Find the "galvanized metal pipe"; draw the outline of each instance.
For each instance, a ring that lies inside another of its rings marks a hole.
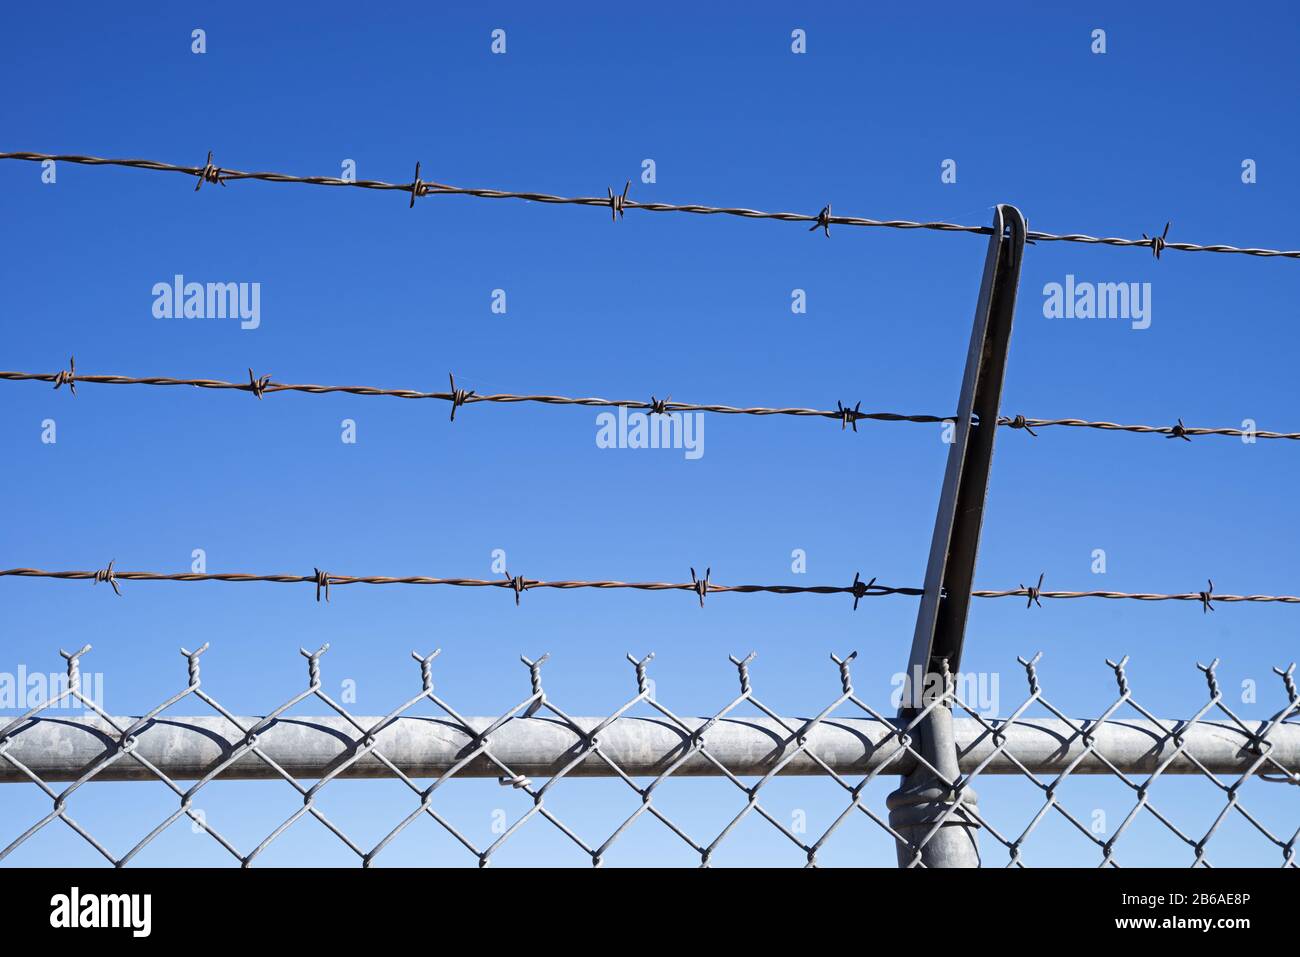
[[[100,718],[41,717],[16,727],[0,745],[0,783],[30,781],[14,760],[46,781],[74,781],[117,747],[118,733]],[[998,753],[992,734],[972,718],[951,721],[960,771],[968,772],[994,754],[983,774],[1019,774],[1011,755],[1035,774],[1056,774],[1088,749],[1080,735],[1061,720],[1035,720],[1002,727],[1006,746]],[[137,733],[133,751],[176,780],[192,780],[205,775],[240,748],[245,735],[223,717],[160,717]],[[361,733],[343,717],[281,717],[257,736],[258,748],[297,779],[318,779],[357,753]],[[916,768],[916,759],[891,736],[893,725],[867,719],[825,720],[807,733],[807,747],[838,773],[859,776],[884,767],[889,774],[908,774]],[[376,747],[407,775],[426,778],[442,774],[477,746],[473,736],[453,721],[402,716],[375,734]],[[546,778],[585,750],[581,736],[557,719],[512,718],[491,734],[490,752],[515,773]],[[656,776],[689,749],[689,733],[665,719],[624,717],[599,734],[599,749],[632,777]],[[736,775],[761,775],[797,746],[776,720],[758,718],[721,720],[704,733],[704,744],[710,753]],[[1102,757],[1127,774],[1151,772],[1177,748],[1167,733],[1148,721],[1110,721],[1091,730],[1096,749],[1084,757],[1074,774],[1111,773]],[[1229,723],[1200,722],[1182,730],[1184,749],[1165,774],[1199,774],[1189,754],[1215,774],[1242,774],[1256,762],[1249,735]],[[1269,755],[1288,771],[1300,772],[1300,724],[1281,724],[1267,736]],[[271,779],[279,775],[256,755],[245,750],[220,774],[221,779]],[[138,761],[124,753],[94,777],[104,781],[152,780],[154,776]],[[388,768],[369,752],[346,768],[341,777],[372,778],[392,776]],[[780,772],[786,775],[818,775],[824,770],[805,752],[795,756]],[[480,755],[457,773],[458,777],[499,777],[502,769]],[[695,753],[673,775],[716,776],[719,770],[703,756]],[[590,753],[570,774],[574,776],[614,776],[606,763]],[[494,718],[467,718],[475,734],[491,726]],[[578,726],[588,732],[604,719],[576,718]],[[359,726],[372,728],[381,717],[357,717]],[[685,722],[693,732],[707,721],[699,717]],[[261,718],[241,717],[243,727],[254,727]],[[803,719],[786,719],[792,728],[802,727]],[[1253,733],[1264,723],[1246,722]],[[135,719],[115,719],[125,728]]]

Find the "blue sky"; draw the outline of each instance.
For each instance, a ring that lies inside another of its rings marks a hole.
[[[147,158],[333,176],[351,158],[360,177],[408,182],[417,159],[427,180],[588,196],[631,179],[633,199],[986,224],[996,203],[1017,204],[1035,229],[1135,237],[1173,222],[1170,239],[1296,249],[1295,7],[1273,2],[1229,13],[1203,5],[943,5],[913,10],[831,4],[657,5],[628,16],[599,5],[486,4],[472,10],[329,4],[310,18],[260,5],[14,10],[0,39],[5,149]],[[950,413],[955,407],[986,241],[980,236],[839,227],[828,238],[794,224],[633,212],[614,225],[606,210],[436,196],[408,208],[406,195],[245,182],[195,191],[181,175],[60,165],[50,186],[35,163],[1,163],[3,368],[55,372],[75,353],[79,372],[243,379],[247,367],[278,380],[444,389],[448,370],[468,389],[720,403]],[[688,580],[691,565],[724,583],[849,584],[855,571],[889,584],[921,584],[947,448],[937,426],[747,417],[708,417],[704,452],[598,449],[594,409],[470,405],[450,424],[443,402],[82,385],[75,397],[40,383],[9,383],[0,388],[4,567],[187,570],[196,547],[215,571],[492,577],[491,551],[505,549],[511,573],[546,579]],[[654,651],[658,697],[679,713],[712,714],[736,693],[728,655],[756,651],[755,690],[782,714],[812,714],[839,692],[829,653],[855,650],[858,693],[882,708],[908,657],[916,600],[714,595],[702,611],[689,593],[535,592],[403,587],[341,587],[318,606],[310,586],[124,583],[120,600],[103,585],[6,578],[2,671],[58,669],[57,650],[90,641],[110,712],[139,713],[184,684],[179,646],[212,643],[203,665],[209,690],[233,712],[262,714],[304,686],[298,647],[327,643],[325,687],[356,681],[358,713],[381,714],[419,687],[409,650],[442,647],[438,687],[463,713],[500,713],[528,691],[519,655],[548,653],[546,688],[570,714],[608,713],[636,691],[624,653]],[[1005,413],[1151,423],[1297,430],[1297,263],[1287,260],[1051,243],[1028,249],[1004,396]],[[976,584],[1134,591],[1296,593],[1294,444],[1049,430],[999,435]],[[1059,601],[1031,610],[1010,599],[974,602],[963,667],[1000,676],[1002,713],[1018,705],[1025,683],[1014,656],[1042,650],[1043,689],[1067,713],[1098,714],[1114,697],[1107,657],[1129,654],[1136,697],[1158,714],[1187,716],[1206,695],[1194,663],[1221,656],[1221,680],[1236,708],[1243,680],[1259,682],[1259,702],[1238,712],[1264,718],[1283,700],[1271,668],[1295,657],[1295,606]],[[261,325],[153,318],[151,288],[179,273],[192,280],[261,283]],[[1151,282],[1153,324],[1043,318],[1043,287],[1069,275],[1090,282]],[[163,789],[100,784],[73,813],[119,853],[172,808]],[[247,848],[296,807],[289,785],[224,785],[205,793],[212,822]],[[392,782],[333,784],[322,804],[370,844],[413,805]],[[558,811],[596,841],[636,804],[619,782],[574,782],[555,791]],[[662,798],[698,838],[711,837],[744,801],[726,782],[678,782]],[[526,803],[491,781],[445,788],[448,813],[486,844],[493,807],[519,813]],[[776,782],[770,804],[825,827],[845,803],[829,780]],[[799,863],[800,852],[756,818],[724,845],[718,864]],[[347,863],[351,855],[313,822],[301,822],[267,853],[266,863]],[[650,819],[630,830],[608,863],[692,863],[686,848]],[[502,851],[498,864],[585,862],[561,834],[535,820]],[[140,855],[140,863],[226,863],[224,851],[181,824]],[[828,844],[826,863],[893,863],[889,840],[864,818]],[[67,827],[52,826],[9,858],[15,864],[99,861]],[[1208,781],[1170,781],[1155,790],[1195,830],[1223,805]],[[1038,808],[1028,784],[1004,780],[979,787],[989,818],[1013,828]],[[382,863],[475,863],[424,823]],[[1081,780],[1063,798],[1081,818],[1103,808],[1114,827],[1133,803],[1123,788]],[[1088,842],[1044,827],[1025,847],[1030,863],[1094,863]],[[35,787],[0,788],[0,844],[49,808]],[[1255,782],[1242,798],[1281,831],[1295,829],[1293,794]],[[1209,848],[1216,863],[1274,863],[1275,849],[1230,829]],[[1133,862],[1186,864],[1191,854],[1149,829],[1125,839]],[[807,30],[807,54],[790,52],[792,29]],[[489,52],[494,28],[507,30],[507,54]],[[1092,29],[1106,29],[1107,53],[1090,53]],[[807,290],[807,314],[791,314],[794,288]],[[42,420],[56,420],[58,444],[41,443]],[[207,53],[191,53],[192,29],[206,30]],[[792,550],[806,550],[807,574],[791,573]],[[957,183],[939,181],[944,159],[957,161]],[[656,161],[656,183],[638,181],[644,158]],[[492,290],[506,290],[507,314],[491,312]],[[1107,574],[1090,571],[1095,548],[1107,551]],[[340,441],[342,419],[356,421],[356,444]],[[1246,158],[1257,161],[1258,183],[1241,183]]]

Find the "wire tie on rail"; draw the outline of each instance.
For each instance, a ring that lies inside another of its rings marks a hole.
[[[860,401],[851,409],[844,405],[837,399],[837,412],[842,422],[842,432],[845,427],[851,425],[854,432],[857,432],[856,423],[861,416],[860,409],[861,402]]]
[[[614,194],[612,188],[607,186],[608,200],[611,210],[611,217],[612,221],[616,222],[624,216],[624,207],[630,187],[630,178],[626,183],[624,188],[621,194]]]
[[[1025,593],[1028,599],[1026,607],[1029,608],[1035,605],[1041,608],[1040,596],[1042,586],[1044,579],[1044,573],[1040,573],[1037,584],[1033,586],[1026,586],[1022,583],[1020,587]]]
[[[451,399],[452,405],[451,409],[450,422],[455,420],[456,409],[464,404],[471,397],[475,395],[475,390],[470,390],[458,389],[455,385],[454,378],[454,374],[449,373],[449,379],[451,391]]]
[[[224,187],[226,178],[222,175],[223,170],[213,164],[212,160],[213,156],[213,152],[209,149],[205,164],[198,174],[198,180],[195,186],[195,191],[199,190],[204,182],[218,183]]]
[[[94,576],[93,583],[107,582],[118,596],[121,596],[114,570],[114,560],[109,561],[107,568],[95,571]]]
[[[708,592],[711,567],[707,567],[703,578],[697,578],[695,570],[692,566],[690,570],[694,589],[698,596],[700,607],[704,608],[704,600]]]
[[[1186,441],[1190,442],[1191,440],[1180,417],[1176,425],[1171,428],[1170,433],[1165,437],[1168,439],[1180,438]]]
[[[1016,429],[1022,429],[1028,432],[1032,436],[1037,437],[1037,433],[1029,425],[1025,416],[1020,414],[1016,415],[1007,421],[1007,425],[1011,428]]]
[[[507,570],[506,577],[507,584],[513,590],[517,607],[520,605],[520,596],[529,587],[527,581],[522,575],[518,576],[510,576]]]
[[[654,415],[663,415],[668,413],[667,405],[671,400],[671,395],[666,396],[665,400],[658,400],[653,394],[649,404],[649,414]]]
[[[854,597],[853,610],[857,609],[860,599],[866,596],[876,580],[874,576],[869,582],[863,583],[860,579],[859,573],[855,571],[855,577],[852,586],[852,593]]]
[[[1212,604],[1213,594],[1213,584],[1212,580],[1207,579],[1207,589],[1197,593],[1203,607],[1203,614],[1209,611],[1215,610]]]
[[[815,222],[809,231],[815,231],[819,228],[823,229],[826,236],[829,237],[829,227],[831,219],[831,205],[827,204],[817,215]]]
[[[1167,244],[1166,240],[1172,222],[1168,220],[1162,234],[1158,236],[1148,237],[1145,231],[1142,235],[1143,239],[1148,241],[1151,245],[1154,256],[1157,261],[1160,259],[1161,253]]]
[[[260,401],[266,388],[271,383],[271,376],[267,375],[256,377],[251,368],[248,368],[249,380],[248,390]]]
[[[326,602],[329,602],[330,575],[318,568],[314,568],[314,580],[316,587],[316,600],[319,604],[323,588]]]
[[[427,184],[422,181],[420,177],[420,162],[417,160],[413,181],[408,188],[411,193],[410,203],[408,208],[413,208],[417,197],[425,195],[428,190]]]
[[[54,389],[57,390],[64,384],[68,385],[71,392],[75,397],[76,392],[75,383],[75,356],[70,356],[69,365],[69,369],[58,372],[54,380]]]

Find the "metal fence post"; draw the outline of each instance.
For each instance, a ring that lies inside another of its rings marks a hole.
[[[979,862],[976,819],[966,811],[976,809],[976,793],[968,787],[957,793],[943,781],[956,782],[959,772],[950,703],[945,700],[950,676],[959,669],[984,509],[1027,226],[1024,217],[1014,206],[998,205],[994,215],[953,436],[944,479],[904,689],[900,720],[908,724],[923,715],[912,732],[916,748],[934,770],[920,763],[889,798],[890,824],[910,845],[897,845],[899,866],[905,867],[917,862],[936,867],[977,867]]]

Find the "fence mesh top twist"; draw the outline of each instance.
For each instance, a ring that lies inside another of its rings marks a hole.
[[[810,866],[848,819],[866,820],[906,850],[909,864],[920,867],[922,847],[954,817],[981,830],[1006,852],[1007,866],[1025,866],[1029,840],[1049,815],[1057,816],[1094,849],[1102,866],[1120,866],[1116,847],[1139,819],[1155,823],[1187,851],[1191,865],[1209,866],[1208,845],[1228,819],[1240,822],[1287,867],[1295,867],[1296,830],[1281,830],[1247,808],[1240,794],[1250,779],[1300,784],[1300,728],[1293,666],[1275,669],[1286,693],[1282,704],[1267,720],[1244,720],[1226,704],[1216,676],[1217,659],[1201,668],[1209,697],[1187,720],[1160,719],[1136,700],[1128,685],[1127,658],[1109,662],[1119,694],[1095,719],[1071,719],[1043,695],[1038,669],[1040,655],[1018,659],[1028,682],[1024,700],[1005,718],[989,718],[961,697],[958,678],[944,671],[941,689],[905,720],[887,718],[860,697],[853,684],[854,654],[832,657],[838,690],[812,717],[783,717],[756,694],[750,670],[756,656],[734,657],[739,693],[706,718],[684,718],[668,706],[648,674],[654,655],[626,656],[634,671],[634,692],[604,718],[575,718],[545,691],[542,667],[550,655],[523,659],[528,691],[497,717],[467,718],[436,689],[432,671],[439,652],[413,653],[420,675],[418,689],[381,717],[356,716],[325,689],[321,661],[329,646],[306,651],[308,685],[260,718],[238,717],[207,690],[200,671],[206,646],[182,651],[188,679],[182,688],[136,719],[112,716],[83,688],[81,667],[90,645],[68,653],[66,683],[23,715],[0,723],[0,780],[30,782],[51,801],[51,809],[2,846],[0,861],[57,821],[71,829],[112,865],[125,866],[176,822],[186,817],[242,866],[251,865],[290,828],[308,815],[324,826],[362,865],[369,866],[416,820],[431,819],[483,866],[534,818],[551,824],[595,866],[607,861],[614,845],[643,816],[657,821],[707,867],[744,820],[762,820],[791,845],[796,859]],[[172,794],[177,806],[143,836],[112,849],[73,816],[73,805],[93,800],[89,786],[97,780],[156,780]],[[252,847],[240,848],[195,801],[212,781],[231,777],[284,782],[300,805]],[[355,777],[393,777],[410,793],[411,808],[368,847],[353,839],[324,807],[323,792],[336,779]],[[873,806],[865,789],[879,777],[906,772],[925,766],[947,789],[943,812],[910,839]],[[478,841],[444,809],[439,791],[449,780],[492,776],[518,796],[521,809],[489,842]],[[601,776],[621,781],[632,791],[626,817],[609,833],[592,837],[556,812],[552,794],[567,778]],[[667,781],[704,775],[723,779],[735,787],[739,810],[712,836],[695,837],[668,811]],[[760,799],[774,778],[792,774],[827,780],[845,803],[814,834],[792,826]],[[1154,785],[1173,774],[1209,780],[1224,803],[1208,827],[1195,832],[1179,825],[1151,797]],[[1101,835],[1066,805],[1067,783],[1080,775],[1111,776],[1131,801],[1118,826]],[[996,825],[977,805],[972,785],[989,774],[1025,781],[1042,801],[1024,823]],[[915,731],[933,709],[943,707],[968,715],[958,739],[961,774],[945,778],[916,746]],[[172,709],[202,704],[213,717],[179,716]],[[330,717],[301,717],[298,705],[323,705]],[[86,711],[83,721],[52,713],[71,703]]]

